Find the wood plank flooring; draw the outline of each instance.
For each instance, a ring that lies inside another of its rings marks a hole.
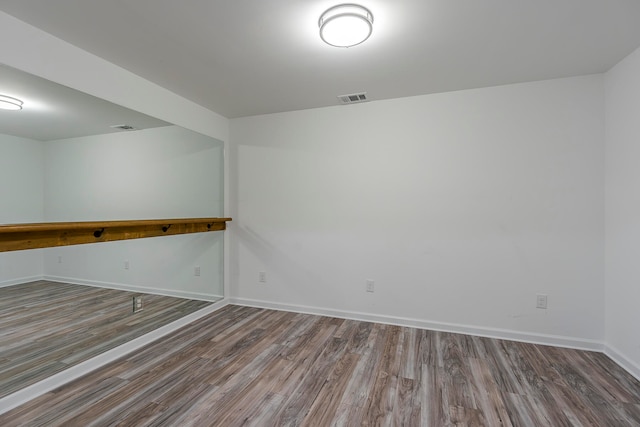
[[[209,302],[147,294],[143,294],[144,310],[138,313],[132,313],[132,296],[139,293],[44,281],[30,283],[0,288],[0,397],[2,397],[149,332],[206,306]]]
[[[0,416],[1,426],[327,426],[331,425],[348,426],[598,426],[615,427],[640,425],[640,383],[603,354],[348,320],[243,307],[229,305],[153,343],[139,351]]]

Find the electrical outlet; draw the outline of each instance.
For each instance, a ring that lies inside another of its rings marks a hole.
[[[200,266],[195,266],[194,269],[194,276],[200,276],[201,274]]]
[[[266,272],[262,271],[260,273],[259,271],[258,281],[261,283],[266,283],[267,281]]]
[[[538,294],[537,297],[536,304],[536,308],[541,309],[547,309],[547,295],[545,294]]]
[[[369,279],[367,280],[366,281],[366,292],[368,292],[373,293],[375,289],[375,284],[374,280]]]
[[[125,270],[129,270],[130,266],[130,262],[127,260],[125,260],[124,263],[124,268]]]
[[[143,310],[143,305],[142,296],[134,296],[133,299],[133,312],[135,313],[139,312]]]
[[[58,263],[62,263],[63,261],[62,255],[58,255]]]

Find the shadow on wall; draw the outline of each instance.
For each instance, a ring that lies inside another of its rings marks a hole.
[[[238,247],[243,246],[255,256],[259,261],[268,266],[269,270],[282,280],[284,287],[288,287],[289,295],[293,296],[298,285],[302,285],[306,283],[318,283],[323,279],[313,274],[311,269],[306,268],[277,247],[261,236],[260,234],[249,227],[239,227],[235,226],[233,229]],[[306,292],[299,292],[299,294],[304,296]]]

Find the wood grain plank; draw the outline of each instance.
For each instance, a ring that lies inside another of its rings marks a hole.
[[[365,411],[367,416],[366,421],[369,425],[389,425],[392,419],[401,357],[401,349],[399,345],[402,341],[400,335],[402,329],[397,326],[388,326],[387,331],[386,338],[381,352],[381,356],[376,371],[376,378],[368,398]]]
[[[353,353],[344,353],[340,359],[336,361],[335,365],[310,408],[309,413],[301,422],[300,425],[311,427],[321,425],[330,425],[338,411],[343,393],[346,388],[348,379],[350,378],[361,355]]]
[[[499,390],[491,375],[490,370],[484,360],[475,358],[471,358],[469,364],[474,386],[473,391],[478,407],[482,413],[487,425],[496,426],[513,426]]]

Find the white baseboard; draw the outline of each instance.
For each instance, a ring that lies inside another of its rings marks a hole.
[[[528,333],[504,329],[488,328],[416,319],[338,310],[316,307],[285,304],[274,302],[231,297],[230,300],[231,304],[309,314],[328,316],[340,318],[418,328],[444,332],[448,332],[515,341],[576,349],[602,352],[604,348],[603,343],[599,341],[544,334]]]
[[[609,345],[605,344],[604,353],[610,358],[617,364],[623,368],[632,375],[638,380],[640,381],[640,366],[632,361],[621,352],[615,348]]]
[[[28,277],[25,277],[13,279],[2,281],[0,283],[0,288],[12,286],[41,280],[45,280],[43,276],[32,276]]]
[[[229,304],[229,300],[221,300],[144,335],[103,353],[91,359],[80,363],[54,375],[0,399],[0,415],[18,406],[91,372],[107,364],[131,353],[156,340],[202,317],[218,310]]]
[[[56,276],[48,276],[48,275],[41,279],[52,281],[96,287],[114,289],[135,292],[145,293],[190,299],[208,301],[210,302],[217,301],[224,297],[221,295],[209,294],[186,291],[157,288],[144,287],[126,284],[109,282],[93,281],[75,278]]]

